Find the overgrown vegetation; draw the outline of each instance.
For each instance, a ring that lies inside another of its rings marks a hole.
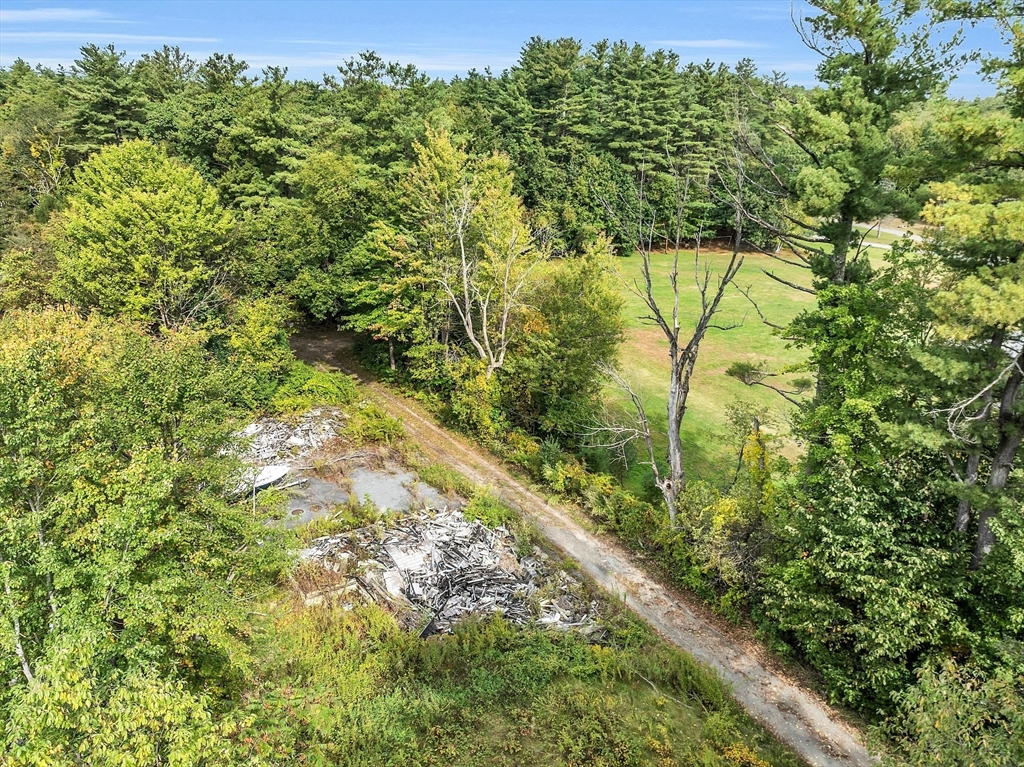
[[[755,764],[796,765],[798,761],[767,739],[735,705],[714,674],[653,638],[647,630],[624,618],[615,618],[611,645],[589,645],[576,636],[513,627],[498,619],[461,625],[454,635],[419,640],[398,628],[392,617],[369,605],[350,612],[333,608],[279,609],[267,645],[271,659],[239,715],[248,727],[232,736],[232,745],[261,764],[289,764],[299,757],[331,764],[512,765],[528,760],[555,765],[625,765],[695,763],[724,767]],[[247,732],[267,734],[246,744]]]
[[[295,322],[330,322],[362,334],[367,365],[416,392],[445,419],[570,499],[731,618],[754,621],[772,647],[812,664],[829,694],[874,721],[897,762],[993,765],[1018,763],[1024,663],[1024,476],[1018,460],[1024,438],[1021,148],[1024,142],[1022,9],[1014,2],[815,2],[800,31],[822,57],[816,88],[798,89],[753,67],[682,66],[675,55],[634,45],[531,39],[510,70],[439,81],[366,52],[320,83],[291,81],[279,67],[250,78],[245,63],[220,53],[199,64],[174,47],[129,62],[113,48],[87,45],[70,73],[17,63],[0,71],[0,578],[0,705],[5,749],[20,763],[154,763],[286,763],[297,753],[373,763],[387,744],[394,761],[690,762],[757,764],[720,703],[696,724],[642,688],[631,674],[599,670],[644,662],[629,636],[607,651],[495,624],[467,627],[459,638],[421,645],[399,634],[382,614],[275,610],[272,621],[253,614],[288,567],[288,554],[261,507],[231,502],[238,471],[225,447],[243,418],[325,405],[345,407],[347,437],[357,443],[399,444],[403,427],[345,378],[295,362],[287,341]],[[944,86],[963,63],[949,42],[978,22],[995,24],[1007,46],[980,56],[999,96],[974,103],[945,98]],[[877,259],[864,250],[863,226],[889,214],[923,223],[924,241],[901,240]],[[467,496],[471,513],[490,524],[516,525],[514,513],[440,468],[422,468],[442,489]],[[704,684],[636,666],[658,689],[683,696]],[[658,726],[706,738],[671,743]],[[357,524],[363,510],[342,510],[335,525]],[[265,652],[268,635],[296,657]]]

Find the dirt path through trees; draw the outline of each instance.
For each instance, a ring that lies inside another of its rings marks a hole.
[[[490,487],[532,521],[543,536],[577,562],[582,570],[606,591],[622,599],[625,604],[671,642],[718,671],[730,683],[735,699],[753,716],[812,765],[844,767],[874,763],[857,734],[820,699],[764,666],[754,648],[745,647],[690,608],[679,594],[663,586],[633,563],[630,553],[618,541],[589,532],[568,509],[554,505],[515,478],[485,451],[439,426],[416,405],[369,379],[350,357],[351,337],[332,330],[307,330],[293,339],[293,346],[299,359],[332,367],[357,376],[403,421],[407,432],[429,458],[457,470],[472,481]]]

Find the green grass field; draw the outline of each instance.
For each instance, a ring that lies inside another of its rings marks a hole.
[[[781,433],[788,431],[787,416],[794,408],[777,394],[762,387],[748,387],[724,373],[734,361],[764,362],[771,371],[803,360],[803,352],[788,347],[787,342],[762,323],[752,305],[733,287],[724,298],[718,324],[727,325],[742,321],[742,326],[728,331],[710,329],[701,347],[683,428],[687,467],[690,477],[717,481],[729,476],[735,464],[737,444],[729,434],[727,409],[740,400],[771,408]],[[668,343],[661,329],[642,318],[647,312],[642,300],[628,290],[626,283],[641,279],[641,256],[635,255],[619,259],[620,289],[626,302],[624,313],[628,325],[627,338],[621,349],[621,367],[627,379],[641,391],[656,434],[658,449],[663,453],[667,440],[667,392],[669,372]],[[783,326],[801,311],[813,306],[814,297],[774,281],[763,273],[762,268],[796,284],[809,285],[809,272],[760,254],[749,253],[736,279],[738,287],[748,288],[767,318]],[[687,337],[699,313],[699,295],[693,277],[694,256],[691,250],[680,256],[681,313],[683,332]],[[659,253],[653,256],[655,295],[668,314],[671,310],[671,289],[668,278],[673,254]],[[727,252],[715,251],[702,254],[714,273],[722,271],[730,258]],[[608,397],[616,408],[630,406],[624,392],[609,388]],[[631,467],[626,484],[642,481],[647,467]],[[792,457],[796,451],[791,441],[783,449]]]

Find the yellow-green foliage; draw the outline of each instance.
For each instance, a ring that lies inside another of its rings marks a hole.
[[[144,141],[131,141],[105,148],[78,168],[66,210],[59,217],[54,244],[58,269],[55,288],[58,295],[79,307],[96,308],[108,316],[117,315],[169,327],[202,319],[223,302],[224,294],[219,276],[224,268],[236,225],[233,215],[219,205],[217,193],[193,167],[168,156],[164,150]]]
[[[308,542],[320,537],[346,532],[367,526],[377,521],[380,517],[380,509],[371,501],[367,500],[361,501],[352,496],[347,504],[343,504],[336,507],[330,515],[312,520],[300,530],[300,536],[302,540]]]
[[[526,435],[516,430],[511,430],[503,437],[502,453],[507,459],[520,466],[529,467],[539,452],[540,446],[537,438]]]
[[[499,432],[500,414],[497,407],[499,396],[499,387],[496,377],[487,378],[484,364],[478,360],[465,360],[450,366],[450,374],[454,383],[448,404],[452,420],[460,427],[484,439],[492,438]]]
[[[342,406],[352,404],[356,398],[356,388],[352,378],[341,373],[318,370],[302,362],[293,362],[289,368],[287,375],[274,394],[271,407],[277,412],[286,414],[301,412],[317,405]]]
[[[627,619],[612,618],[613,642],[606,646],[588,645],[581,637],[513,627],[498,619],[463,624],[454,635],[420,640],[398,628],[391,616],[372,604],[347,611],[328,606],[282,611],[276,617],[262,674],[243,708],[232,714],[229,741],[238,752],[232,761],[255,765],[320,764],[338,765],[453,765],[485,767],[537,764],[561,766],[702,764],[710,767],[761,766],[756,762],[737,762],[729,753],[746,753],[778,767],[800,764],[736,709],[716,676]],[[738,742],[748,750],[734,751]]]
[[[86,634],[61,643],[39,669],[38,683],[31,686],[19,704],[8,710],[7,733],[13,736],[2,764],[47,767],[51,765],[89,764],[98,767],[138,767],[162,763],[171,754],[175,764],[191,766],[232,760],[231,746],[221,739],[206,696],[193,694],[185,684],[138,671],[118,673],[112,680],[97,672],[106,642],[96,635]],[[4,726],[0,726],[0,751],[3,747]]]
[[[561,494],[577,497],[583,494],[588,486],[588,478],[586,470],[578,461],[569,460],[567,461],[560,461],[553,466],[549,465],[543,466],[542,470],[544,478],[555,491]]]
[[[363,401],[351,414],[345,430],[346,434],[357,444],[372,443],[388,445],[394,445],[405,436],[404,428],[400,420],[390,415],[374,402],[370,401]]]
[[[489,489],[480,489],[475,493],[470,501],[462,511],[467,518],[478,520],[487,526],[493,528],[501,526],[510,531],[516,540],[517,553],[521,556],[527,554],[532,550],[536,536],[532,527],[524,520],[520,514],[499,498],[494,495]]]
[[[480,520],[484,524],[490,527],[512,524],[520,518],[517,512],[497,497],[488,489],[484,489],[477,492],[466,506],[463,513],[467,518]]]
[[[418,469],[419,478],[423,482],[444,493],[455,493],[466,498],[471,497],[475,491],[475,486],[468,479],[458,472],[442,464],[429,464]]]
[[[288,309],[280,300],[265,298],[252,300],[242,301],[232,307],[227,328],[227,345],[230,351],[230,360],[241,390],[250,406],[257,407],[265,406],[275,392],[279,380],[295,361],[289,346],[285,323],[291,317]]]

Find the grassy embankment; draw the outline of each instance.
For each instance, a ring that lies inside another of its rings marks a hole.
[[[763,364],[772,371],[801,361],[805,356],[763,324],[751,304],[733,287],[723,301],[718,324],[729,325],[742,320],[742,326],[728,331],[710,329],[701,346],[682,432],[690,472],[692,477],[715,481],[725,478],[735,465],[736,439],[729,434],[727,408],[739,400],[771,408],[781,433],[787,432],[786,417],[794,408],[777,394],[762,387],[748,387],[724,373],[735,360]],[[620,290],[626,302],[627,337],[621,349],[621,366],[628,380],[641,391],[655,434],[656,447],[662,455],[667,444],[667,392],[670,368],[667,341],[661,329],[642,318],[649,313],[642,301],[620,281]],[[781,284],[764,275],[762,267],[793,283],[809,285],[809,271],[788,265],[761,254],[748,253],[736,280],[738,286],[749,290],[768,320],[783,325],[814,303],[814,297]],[[700,297],[693,278],[693,251],[680,255],[681,319],[685,338],[700,312]],[[658,253],[653,256],[654,293],[661,306],[670,314],[672,293],[668,277],[672,261],[672,253]],[[642,259],[635,255],[618,260],[620,272],[625,281],[640,280]],[[730,256],[726,251],[708,251],[701,256],[710,263],[713,275],[723,270]],[[615,408],[629,408],[628,398],[619,390],[609,389],[608,395]],[[641,482],[647,467],[633,466],[627,478],[627,485]],[[788,444],[783,450],[792,457],[797,453],[794,445]]]

